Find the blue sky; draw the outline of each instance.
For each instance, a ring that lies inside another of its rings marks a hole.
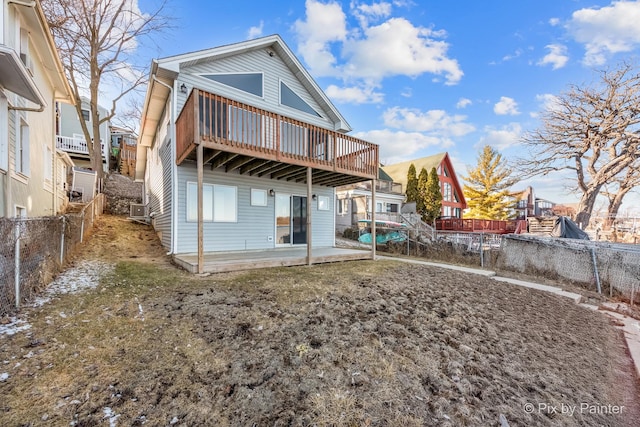
[[[180,4],[174,0],[165,11],[174,19],[175,28],[156,43],[160,46],[140,53],[146,58],[161,57],[213,47],[277,33],[283,38],[352,126],[352,135],[380,144],[380,160],[387,164],[447,151],[453,159],[458,175],[466,175],[468,166],[475,166],[477,153],[484,144],[491,144],[509,160],[523,154],[518,142],[522,133],[539,126],[537,116],[551,96],[567,89],[569,84],[585,85],[597,79],[594,70],[617,65],[624,60],[636,61],[640,48],[640,1],[569,0],[465,1],[337,1],[317,0],[260,2],[241,0],[226,2],[194,0]],[[539,178],[519,185],[533,184],[538,197],[572,204],[578,198],[565,188],[568,183],[559,175]],[[640,217],[640,198],[636,194],[624,204],[623,211],[630,210]],[[143,11],[158,0],[138,0]]]

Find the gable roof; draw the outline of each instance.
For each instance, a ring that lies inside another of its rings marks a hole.
[[[332,121],[337,124],[336,132],[348,132],[353,130],[346,120],[329,99],[284,41],[277,33],[268,36],[193,52],[163,58],[158,61],[160,67],[178,73],[182,67],[187,67],[252,51],[265,49],[270,50],[280,58],[296,77],[314,99],[329,115]]]
[[[403,188],[406,188],[407,182],[407,175],[410,165],[414,164],[417,176],[419,175],[422,168],[425,168],[429,173],[434,166],[437,169],[447,155],[447,152],[440,153],[430,156],[407,161],[386,166],[381,168],[392,178],[394,182],[403,184]]]

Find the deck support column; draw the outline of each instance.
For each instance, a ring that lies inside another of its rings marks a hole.
[[[198,249],[198,273],[202,275],[204,266],[203,234],[203,145],[198,143],[197,150],[197,227]]]
[[[372,248],[372,252],[371,256],[374,261],[376,257],[376,246],[377,242],[376,237],[376,180],[375,178],[371,180],[371,210],[372,208],[371,217],[371,226]]]
[[[313,195],[312,194],[312,168],[307,166],[307,210],[306,214],[307,218],[307,228],[306,230],[307,234],[306,238],[307,242],[307,265],[312,265],[312,211],[311,207]]]

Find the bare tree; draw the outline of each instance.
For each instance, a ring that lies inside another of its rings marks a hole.
[[[166,3],[161,3],[159,7],[150,13],[142,13],[138,7],[138,0],[41,0],[42,5],[73,91],[76,99],[75,107],[79,118],[81,118],[82,103],[81,96],[86,96],[90,103],[90,121],[79,120],[87,143],[92,168],[97,172],[99,178],[103,178],[102,153],[99,126],[115,117],[118,103],[137,90],[146,82],[146,66],[137,66],[133,57],[140,42],[168,28],[168,19],[160,15]],[[106,116],[99,116],[98,103],[101,95],[110,97],[111,105]],[[106,145],[111,141],[103,141]]]
[[[576,189],[581,195],[575,220],[584,228],[588,226],[596,199],[605,185],[613,182],[619,177],[624,176],[621,188],[633,184],[631,178],[637,176],[640,171],[633,167],[640,154],[640,139],[638,131],[640,120],[640,75],[628,64],[623,64],[613,70],[600,71],[601,81],[589,87],[571,86],[568,91],[556,97],[554,104],[541,114],[542,126],[524,136],[523,142],[529,149],[528,156],[517,161],[522,178],[548,174],[552,172],[566,170],[574,171],[576,175]]]
[[[636,187],[640,186],[640,165],[636,165],[628,168],[625,174],[615,179],[612,186],[606,185],[602,193],[608,199],[607,216],[604,225],[604,229],[610,229],[616,219],[624,198],[628,193]],[[609,187],[615,187],[615,190],[611,190]]]

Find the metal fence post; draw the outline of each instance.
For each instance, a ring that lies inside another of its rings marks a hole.
[[[65,235],[66,217],[62,215],[62,227],[60,245],[60,263],[61,267],[64,261],[64,239]]]
[[[83,243],[84,224],[85,211],[83,208],[81,218],[81,224],[80,239],[80,243]]]
[[[594,272],[596,283],[598,293],[601,294],[601,286],[598,269],[597,264],[595,249],[596,248],[591,247],[591,253],[594,270]]]
[[[484,268],[484,257],[483,238],[483,234],[485,233],[480,233],[479,247],[480,251],[480,259],[481,267]]]
[[[16,218],[15,229],[15,239],[14,274],[15,296],[15,301],[16,309],[20,309],[20,220]]]

